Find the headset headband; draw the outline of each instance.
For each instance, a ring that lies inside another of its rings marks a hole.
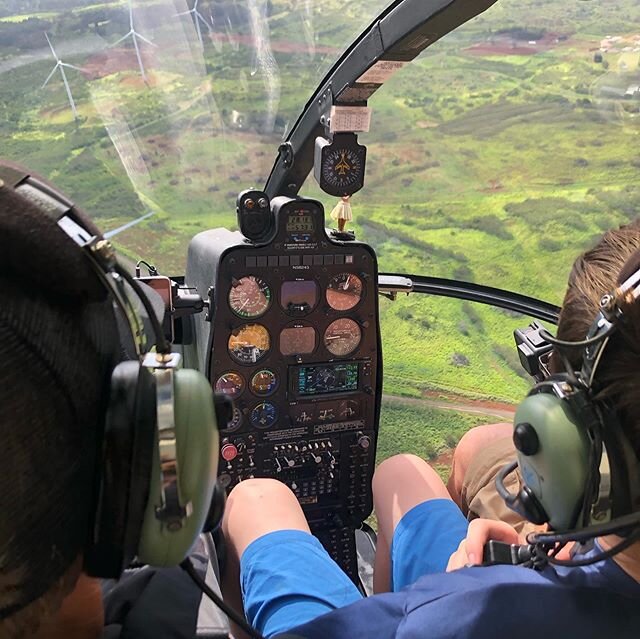
[[[92,231],[75,209],[74,204],[45,182],[14,166],[1,166],[0,171],[0,187],[6,181],[18,193],[54,219],[61,230],[83,251],[97,276],[120,310],[129,330],[135,349],[136,355],[142,366],[153,371],[156,384],[157,408],[156,419],[160,457],[161,504],[156,508],[156,517],[171,529],[179,528],[192,511],[192,503],[182,504],[178,479],[179,474],[174,415],[174,370],[180,365],[180,355],[171,351],[154,310],[140,286],[119,264],[112,244],[97,232]],[[132,289],[148,313],[156,341],[156,352],[149,352],[143,324],[125,284]]]
[[[624,313],[621,306],[622,302],[629,304],[635,302],[640,295],[640,269],[638,269],[611,293],[603,296],[600,301],[600,310],[588,332],[587,337],[588,344],[585,348],[583,359],[583,364],[580,377],[589,389],[593,385],[597,369],[610,338],[616,330],[619,322],[623,320]]]

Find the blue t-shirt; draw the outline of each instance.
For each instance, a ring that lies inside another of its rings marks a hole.
[[[287,633],[306,639],[454,639],[499,639],[503,637],[518,639],[613,639],[640,638],[640,584],[629,576],[611,560],[581,568],[548,567],[540,572],[521,567],[499,566],[466,568],[451,573],[426,575],[400,592],[374,596],[326,614]]]

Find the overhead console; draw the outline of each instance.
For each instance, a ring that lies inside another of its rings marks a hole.
[[[277,197],[271,204],[262,192],[249,191],[239,197],[239,223],[244,233],[216,229],[197,234],[189,248],[186,283],[204,293],[209,290],[210,308],[208,316],[196,317],[196,340],[199,360],[215,391],[233,399],[233,415],[222,435],[219,481],[229,490],[241,480],[254,477],[273,477],[285,482],[298,497],[313,531],[350,576],[356,579],[357,571],[353,531],[372,511],[371,480],[374,468],[380,406],[382,369],[378,308],[376,255],[370,246],[325,229],[323,207],[318,201]]]

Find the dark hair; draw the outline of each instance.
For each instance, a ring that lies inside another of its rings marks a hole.
[[[558,326],[558,336],[563,340],[576,341],[584,339],[598,312],[600,299],[628,277],[640,266],[640,219],[605,234],[597,245],[580,256],[575,262],[571,271]],[[616,410],[622,426],[636,453],[640,458],[640,348],[640,303],[625,304],[624,313],[625,320],[618,331],[610,340],[597,373],[598,397],[608,399]],[[574,369],[580,370],[582,353],[578,348],[566,352]],[[554,368],[559,369],[557,357]]]
[[[15,612],[36,601],[47,591],[55,591],[58,602],[73,585],[80,570],[73,571],[73,579],[64,579],[82,552],[87,539],[92,512],[96,456],[101,439],[108,381],[118,353],[118,336],[113,309],[82,251],[58,228],[56,222],[7,187],[0,187],[0,460],[0,513],[0,619],[8,618],[0,627],[11,636],[18,636],[19,624],[23,632],[34,631],[31,623],[17,623]],[[55,602],[38,609],[40,614],[55,610]]]

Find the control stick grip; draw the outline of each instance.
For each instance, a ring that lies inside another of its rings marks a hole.
[[[533,546],[529,545],[509,544],[494,540],[490,540],[484,545],[482,566],[501,565],[520,565],[532,561],[533,555]]]

